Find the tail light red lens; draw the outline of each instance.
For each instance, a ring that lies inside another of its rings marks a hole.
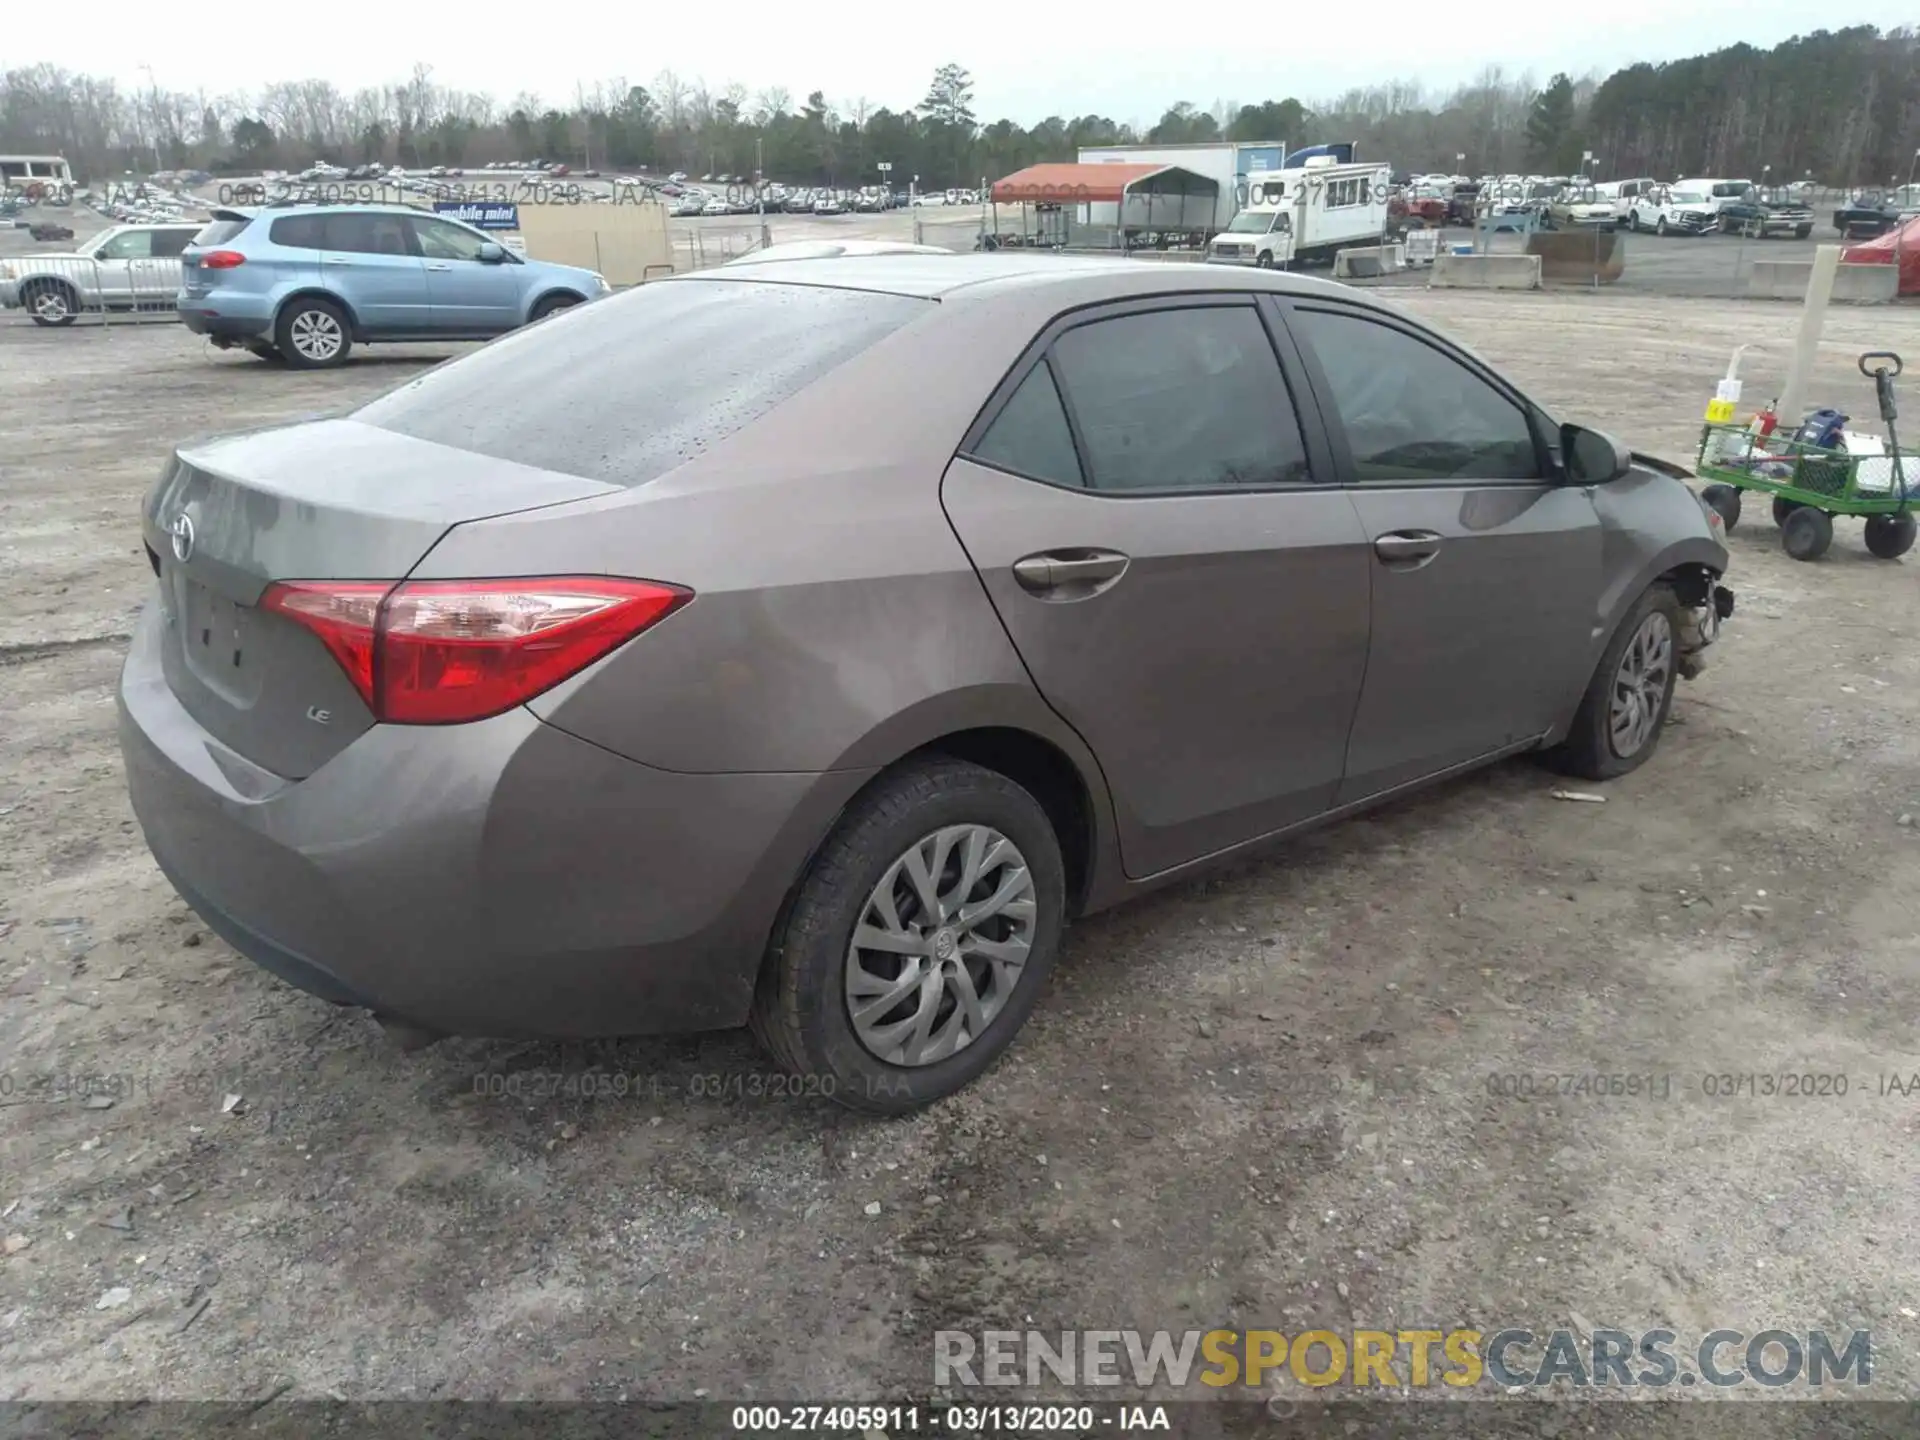
[[[259,605],[308,629],[325,644],[380,722],[403,724],[460,724],[496,715],[530,699],[606,655],[693,598],[690,590],[655,582],[599,577],[543,577],[505,580],[382,582],[281,582],[268,587]]]
[[[238,251],[222,249],[202,253],[199,262],[202,268],[219,270],[237,267],[245,263],[246,256]]]

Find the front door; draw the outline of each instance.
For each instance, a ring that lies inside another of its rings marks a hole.
[[[1366,678],[1348,746],[1340,803],[1359,800],[1539,736],[1564,720],[1584,687],[1600,578],[1602,534],[1588,490],[1561,481],[1529,407],[1494,377],[1419,328],[1333,302],[1286,306],[1289,326],[1308,362],[1343,478],[1349,483],[1371,553],[1372,630]]]
[[[152,232],[144,229],[118,231],[107,238],[94,252],[93,278],[104,306],[125,307],[134,305],[139,299],[139,276],[151,254]]]
[[[498,335],[520,324],[521,270],[511,259],[489,262],[479,259],[480,247],[488,242],[482,234],[443,219],[416,215],[411,222],[424,262],[435,327],[443,333]]]
[[[320,261],[322,282],[350,306],[362,333],[369,337],[430,332],[430,305],[423,261],[415,250],[407,216],[381,211],[340,211],[326,215]]]
[[[1012,373],[942,482],[944,507],[1042,696],[1090,745],[1110,787],[1125,872],[1141,878],[1314,816],[1333,803],[1367,648],[1370,557],[1351,498],[1331,482],[1331,458],[1317,424],[1303,424],[1290,390],[1304,383],[1284,336],[1273,335],[1249,296],[1152,301],[1062,318]]]

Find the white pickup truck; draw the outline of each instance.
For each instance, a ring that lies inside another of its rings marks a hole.
[[[191,222],[180,224],[137,224],[112,227],[70,251],[37,253],[0,259],[0,307],[25,309],[35,323],[45,326],[68,326],[81,313],[106,310],[171,310],[182,282],[180,255],[203,225]]]

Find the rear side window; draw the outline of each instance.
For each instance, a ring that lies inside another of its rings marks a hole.
[[[177,257],[181,255],[189,242],[193,239],[195,231],[182,229],[169,229],[154,232],[152,243],[152,256],[157,257]]]
[[[508,336],[454,362],[429,371],[355,411],[353,418],[394,432],[480,454],[624,486],[640,485],[692,459],[930,309],[929,302],[897,295],[799,285],[677,279],[645,285]]]
[[[252,219],[241,216],[216,216],[193,236],[192,244],[199,247],[213,247],[222,245],[236,237],[250,225]]]
[[[321,248],[332,251],[403,256],[415,254],[415,250],[407,217],[382,213],[358,213],[336,212],[323,217],[324,242]]]
[[[324,248],[325,216],[313,214],[277,217],[270,226],[269,237],[273,244],[290,248],[317,249]]]
[[[1300,424],[1269,338],[1255,311],[1246,305],[1153,311],[1101,320],[1067,331],[1052,347],[1052,361],[1085,450],[1088,483],[1095,489],[1114,491],[1196,489],[1294,484],[1311,480]]]
[[[1047,360],[1035,364],[971,453],[975,460],[1028,477],[1076,487],[1084,483],[1070,428]]]

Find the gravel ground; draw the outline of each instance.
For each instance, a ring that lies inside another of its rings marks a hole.
[[[1535,764],[1513,762],[1074,927],[1050,992],[1005,1065],[932,1113],[888,1124],[757,1093],[768,1067],[742,1034],[564,1048],[455,1041],[404,1057],[360,1014],[335,1011],[270,979],[202,930],[151,865],[123,798],[111,692],[130,618],[149,593],[136,505],[172,443],[339,407],[456,349],[377,349],[342,371],[306,375],[211,351],[174,326],[0,330],[0,588],[0,1338],[0,1397],[870,1398],[928,1388],[935,1328],[1560,1326],[1873,1330],[1875,1395],[1920,1397],[1915,1154],[1920,1098],[1883,1095],[1884,1076],[1912,1074],[1920,945],[1920,560],[1875,562],[1846,521],[1826,561],[1795,565],[1753,512],[1732,539],[1740,607],[1705,677],[1684,688],[1660,756],[1593,804],[1558,804]],[[1681,300],[1408,292],[1405,302],[1461,335],[1559,409],[1683,460],[1712,381],[1741,342],[1754,395],[1784,368],[1794,311]],[[1871,402],[1851,360],[1863,348],[1920,349],[1912,311],[1835,311],[1813,396],[1865,413]],[[1664,1098],[1494,1098],[1489,1075],[1670,1076]],[[630,1077],[625,1098],[489,1098],[488,1077],[598,1070]],[[1846,1096],[1713,1098],[1707,1075],[1844,1075]],[[112,1106],[80,1098],[93,1077],[117,1077]]]

